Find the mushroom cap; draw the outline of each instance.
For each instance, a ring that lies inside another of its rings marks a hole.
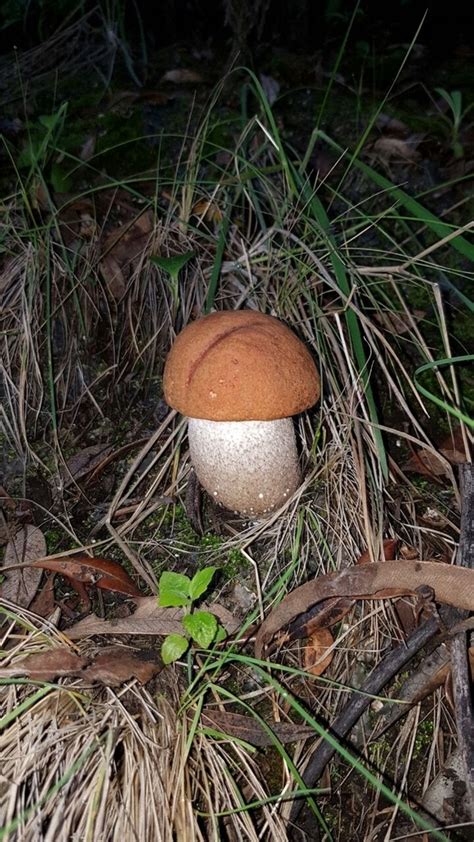
[[[276,318],[251,310],[215,312],[190,324],[177,336],[167,358],[164,371],[164,395],[168,404],[186,416],[217,421],[271,420],[296,415],[316,403],[320,393],[320,382],[314,361],[305,346],[288,327]]]

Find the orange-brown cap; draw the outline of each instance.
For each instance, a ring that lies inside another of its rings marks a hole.
[[[252,310],[216,312],[189,324],[177,337],[166,360],[164,375],[164,395],[168,404],[186,416],[218,421],[270,420],[292,416],[305,410],[316,402],[320,393],[319,377],[313,360],[305,346],[288,327],[275,318]]]

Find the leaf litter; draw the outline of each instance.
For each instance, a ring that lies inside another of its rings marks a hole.
[[[35,560],[46,554],[46,539],[39,528],[31,525],[24,525],[16,534],[13,539],[9,541],[6,547],[3,562],[3,567],[22,565],[18,568],[5,571],[5,579],[1,585],[1,594],[4,598],[17,605],[28,607],[34,598],[39,586],[42,575],[42,570],[34,566]]]
[[[131,651],[122,647],[104,647],[98,654],[91,658],[78,654],[65,646],[61,646],[44,652],[30,655],[14,664],[13,666],[0,669],[0,678],[24,676],[36,681],[50,681],[65,677],[82,679],[86,683],[100,682],[108,686],[118,686],[134,678],[144,685],[161,670],[161,664],[156,651],[143,649]]]

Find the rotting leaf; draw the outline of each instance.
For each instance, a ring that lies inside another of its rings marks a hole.
[[[118,592],[133,597],[138,597],[142,594],[122,566],[118,562],[100,557],[91,557],[82,551],[70,556],[64,556],[53,559],[41,559],[31,563],[33,567],[45,569],[58,573],[71,580],[87,584],[93,584],[102,589]]]
[[[225,711],[215,710],[208,706],[202,713],[201,721],[203,725],[247,742],[252,745],[259,747],[271,746],[276,742],[259,721],[252,717]],[[314,729],[309,726],[283,722],[269,721],[268,724],[276,738],[282,743],[288,743],[310,738],[314,736]]]
[[[322,675],[333,660],[334,652],[331,648],[334,643],[334,639],[328,628],[320,628],[311,635],[304,650],[304,668],[313,675],[317,676]]]
[[[31,525],[24,525],[16,534],[13,539],[8,542],[2,564],[6,568],[10,566],[27,564],[46,554],[46,542],[43,534],[39,528]],[[33,569],[33,565],[10,570],[5,573],[5,579],[1,586],[1,593],[4,598],[23,607],[28,607],[36,594],[42,575],[41,569]]]

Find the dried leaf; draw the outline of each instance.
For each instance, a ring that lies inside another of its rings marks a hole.
[[[30,611],[42,617],[49,617],[52,613],[54,609],[55,603],[54,585],[55,577],[55,573],[47,573],[45,579],[45,581],[41,589],[34,598],[29,607]]]
[[[320,629],[328,628],[341,621],[355,604],[356,600],[346,597],[338,597],[325,600],[317,604],[305,614],[300,616],[289,628],[289,634],[284,636],[283,640],[311,637]],[[393,539],[385,539],[383,543],[383,553],[385,561],[394,559],[397,551],[398,541]],[[370,563],[371,559],[370,552],[366,551],[356,560],[356,565],[364,565]]]
[[[90,557],[85,553],[79,552],[71,556],[65,556],[53,559],[42,559],[38,561],[32,562],[32,566],[53,571],[71,580],[88,584],[93,584],[102,589],[118,592],[129,596],[136,597],[142,594],[122,566],[118,562],[100,557]]]
[[[416,596],[419,587],[428,586],[434,590],[436,601],[468,610],[474,610],[474,570],[435,561],[408,561],[402,560],[353,566],[342,571],[321,576],[300,586],[286,596],[278,606],[272,610],[260,627],[255,640],[256,657],[261,658],[266,647],[280,630],[288,627],[298,617],[317,603],[336,596],[348,597],[352,599],[382,599],[405,595]]]
[[[78,673],[88,663],[87,659],[76,654],[69,648],[61,646],[39,653],[30,655],[10,667],[5,668],[0,670],[0,677],[8,677],[25,675],[34,680],[52,681],[56,678]]]
[[[274,104],[278,97],[280,92],[280,83],[273,77],[260,72],[259,79],[270,106]]]
[[[398,540],[394,539],[383,539],[383,556],[386,562],[395,559],[398,547]],[[369,551],[367,551],[361,555],[356,562],[356,564],[360,565],[368,563],[372,560],[371,559]]]
[[[11,666],[0,670],[0,677],[4,678],[25,675],[33,680],[50,681],[63,677],[79,677],[89,683],[99,681],[109,686],[117,686],[135,678],[143,685],[161,670],[162,666],[157,660],[157,653],[140,650],[136,655],[121,647],[109,647],[101,651],[92,661],[75,653],[67,647],[62,646],[29,656]]]
[[[418,161],[419,155],[415,147],[415,144],[406,139],[402,139],[390,136],[382,136],[376,140],[372,147],[372,151],[376,153],[380,158],[386,161],[405,162],[403,163]]]
[[[46,552],[46,542],[43,534],[40,529],[31,525],[26,525],[19,530],[13,539],[7,545],[3,561],[4,567],[33,562],[39,557],[44,556]],[[20,606],[28,607],[36,594],[42,575],[42,570],[31,567],[23,567],[5,572],[6,577],[1,586],[1,592],[3,597]]]
[[[156,597],[143,597],[136,600],[137,608],[133,615],[123,618],[108,620],[104,620],[92,615],[80,621],[69,628],[66,633],[72,639],[76,639],[96,635],[120,634],[135,635],[155,635],[182,634],[183,628],[181,620],[185,611],[181,608],[171,607],[167,608],[159,607]],[[219,620],[229,633],[233,632],[238,624],[234,617],[219,605],[214,604],[201,606],[216,615]]]
[[[178,68],[166,72],[162,77],[160,81],[172,82],[170,83],[178,84],[199,83],[203,81],[202,76],[197,72],[193,70],[184,68]]]
[[[61,472],[61,477],[65,488],[74,482],[76,482],[90,473],[113,451],[112,445],[96,444],[83,449],[69,458]]]
[[[245,741],[254,746],[263,747],[272,745],[276,742],[260,723],[252,717],[214,709],[207,707],[202,714],[202,722],[205,727],[214,729],[231,736]],[[314,736],[314,730],[309,726],[271,721],[267,723],[279,741],[283,743],[295,742]]]
[[[142,684],[146,684],[150,680],[162,669],[162,664],[156,660],[157,652],[138,650],[136,655],[122,647],[110,647],[105,649],[94,659],[93,663],[83,669],[81,675],[85,680],[94,682],[99,681],[108,686],[118,686],[135,678]]]
[[[332,661],[334,654],[332,647],[334,643],[334,639],[329,629],[321,628],[312,634],[308,641],[308,643],[304,650],[304,668],[312,674],[316,676],[323,674]]]
[[[127,283],[121,266],[111,253],[100,259],[99,268],[107,287],[109,294],[116,300],[120,300],[125,294]]]
[[[413,451],[408,461],[404,464],[403,469],[407,471],[412,471],[427,476],[434,477],[451,476],[449,464],[445,463],[451,461],[441,449],[438,453],[432,450],[424,449]],[[465,454],[456,454],[461,457],[460,462],[466,462]],[[449,454],[453,456],[454,451]]]
[[[69,638],[76,639],[93,635],[124,634],[133,635],[165,635],[173,633],[182,633],[183,628],[181,621],[183,614],[183,608],[160,608],[157,603],[156,597],[146,597],[137,600],[137,609],[133,615],[123,618],[108,620],[101,619],[94,615],[89,616],[71,626],[66,632]]]
[[[79,154],[79,158],[83,161],[89,161],[94,155],[96,146],[97,138],[96,134],[92,134],[87,137],[80,150]]]
[[[217,204],[211,200],[201,199],[192,206],[192,214],[203,218],[209,222],[219,223],[223,220],[223,215],[221,210]]]
[[[457,449],[443,447],[442,449],[441,447],[439,453],[453,465],[457,465],[464,464],[467,460],[465,452]]]
[[[153,218],[151,213],[143,213],[138,216],[132,217],[132,221],[113,230],[107,237],[103,245],[102,256],[99,263],[99,267],[109,291],[115,299],[121,298],[125,292],[132,271],[137,264],[148,252],[150,245],[150,235],[153,228]]]
[[[466,794],[466,772],[465,759],[459,746],[447,759],[441,769],[425,792],[421,804],[423,810],[443,823],[453,823],[459,827],[459,823],[466,823],[466,828],[472,828],[472,816],[470,812],[470,799]],[[468,836],[463,836],[466,840],[471,836],[468,830]]]

